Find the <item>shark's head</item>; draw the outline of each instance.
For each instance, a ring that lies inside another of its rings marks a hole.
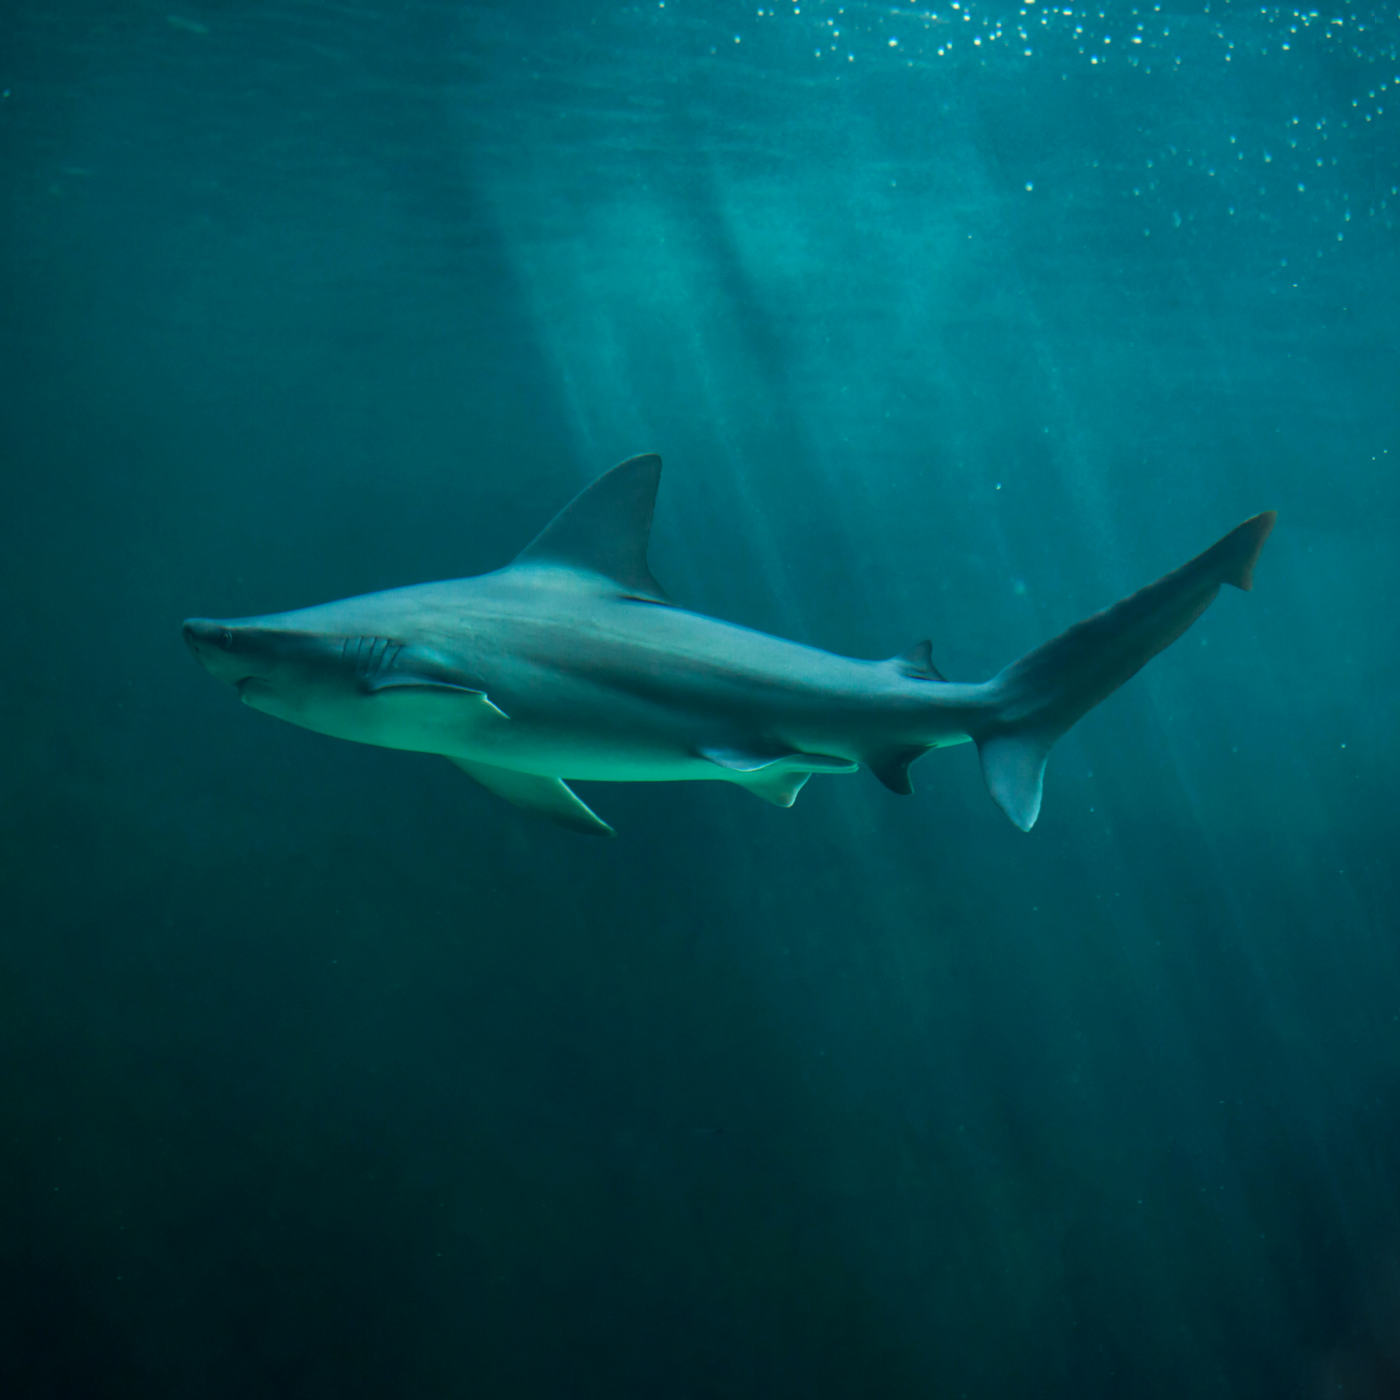
[[[183,625],[184,639],[197,659],[213,676],[234,686],[246,704],[278,713],[293,696],[301,696],[310,688],[320,688],[333,678],[340,650],[325,638],[285,623],[279,617],[235,619],[188,618]]]
[[[185,641],[206,671],[237,689],[244,704],[270,715],[333,736],[401,748],[450,753],[463,733],[482,718],[504,720],[504,714],[438,651],[368,630],[384,620],[359,599],[344,603],[280,614],[238,619],[189,618],[182,624]]]

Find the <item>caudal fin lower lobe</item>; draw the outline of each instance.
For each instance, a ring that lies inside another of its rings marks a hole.
[[[1270,510],[1243,523],[1191,561],[1013,662],[989,682],[987,717],[972,735],[979,747],[984,776],[992,796],[1016,825],[1028,832],[1039,814],[1045,764],[1052,744],[1080,718],[1136,673],[1146,662],[1181,636],[1212,602],[1223,583],[1251,590],[1254,567],[1277,516]]]

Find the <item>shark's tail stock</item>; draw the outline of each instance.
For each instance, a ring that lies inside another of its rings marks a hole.
[[[978,746],[985,780],[992,796],[1017,827],[1028,831],[1036,821],[1041,804],[1043,775],[1050,748],[1070,727],[1187,630],[1213,600],[1223,583],[1250,591],[1254,566],[1277,517],[1271,510],[1247,520],[1191,561],[1015,661],[986,684],[985,707],[967,730]]]

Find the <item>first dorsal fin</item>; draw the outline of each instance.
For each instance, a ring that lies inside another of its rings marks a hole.
[[[939,682],[945,682],[945,678],[932,663],[931,656],[932,646],[930,641],[924,639],[897,656],[890,659],[890,663],[904,675],[910,678]]]
[[[543,566],[582,571],[607,579],[630,596],[661,603],[670,601],[650,572],[647,555],[655,499],[662,463],[656,453],[633,457],[612,468],[577,495],[514,560],[512,566]]]

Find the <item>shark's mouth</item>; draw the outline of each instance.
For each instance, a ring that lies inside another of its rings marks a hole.
[[[295,708],[287,705],[284,697],[280,696],[276,688],[267,679],[254,676],[249,676],[238,682],[237,687],[241,702],[250,708],[282,718],[289,718]]]

